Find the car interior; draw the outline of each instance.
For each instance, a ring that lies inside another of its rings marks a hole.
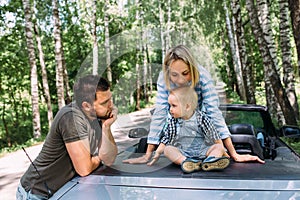
[[[232,133],[231,138],[237,153],[242,154],[248,154],[255,155],[264,160],[263,147],[264,144],[259,142],[257,138],[256,131],[253,125],[249,124],[233,124],[229,126],[229,131]]]

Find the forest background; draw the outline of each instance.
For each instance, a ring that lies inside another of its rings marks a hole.
[[[122,113],[128,113],[152,104],[155,97],[156,82],[166,50],[178,44],[185,44],[191,48],[199,63],[209,70],[217,85],[226,88],[227,99],[232,103],[242,103],[267,105],[277,126],[287,124],[299,126],[300,70],[300,0],[231,0],[215,1],[193,0],[100,0],[47,0],[43,1],[29,0],[0,0],[0,110],[0,152],[10,151],[21,146],[44,140],[57,111],[72,100],[72,87],[77,78],[89,73],[104,75],[112,84],[114,102]],[[297,142],[294,146],[300,149]]]

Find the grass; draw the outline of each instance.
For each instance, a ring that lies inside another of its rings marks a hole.
[[[27,141],[23,144],[19,145],[14,145],[11,147],[7,147],[0,149],[0,158],[6,155],[6,154],[14,152],[23,148],[21,147],[25,147],[24,148],[40,144],[44,141],[45,137],[43,137],[41,138],[35,139],[33,138]]]
[[[285,138],[280,138],[285,142],[293,149],[300,155],[300,140],[296,141],[291,139]]]

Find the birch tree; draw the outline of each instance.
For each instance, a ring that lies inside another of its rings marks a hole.
[[[238,88],[238,92],[242,100],[244,100],[246,99],[245,95],[245,91],[243,77],[241,67],[240,57],[239,50],[237,44],[236,33],[235,35],[236,29],[235,18],[233,18],[233,22],[231,27],[231,24],[228,9],[225,0],[224,4],[224,8],[226,17],[226,24],[227,30],[230,46],[231,53],[233,61],[234,69],[236,76]],[[232,27],[233,25],[233,29]]]
[[[162,57],[162,63],[163,61],[165,56],[166,50],[164,35],[165,24],[164,21],[164,11],[162,7],[162,1],[158,1],[159,5],[159,16],[160,32],[161,41]]]
[[[166,48],[167,50],[171,48],[171,39],[170,35],[171,25],[171,13],[172,15],[171,11],[172,13],[171,6],[171,0],[168,0],[168,4],[167,2],[168,7],[166,8],[168,8],[167,13],[167,21],[166,32],[165,30],[166,34]]]
[[[93,9],[92,24],[93,28],[92,32],[93,42],[93,74],[96,75],[98,74],[98,46],[97,29],[97,0],[92,0]]]
[[[53,120],[53,115],[52,108],[50,92],[49,87],[47,73],[44,56],[43,47],[42,49],[42,44],[39,32],[39,29],[36,23],[34,26],[34,29],[36,37],[38,47],[39,57],[41,67],[42,75],[42,82],[44,93],[45,99],[47,106],[48,127],[49,128],[49,130]]]
[[[296,93],[295,90],[295,81],[294,70],[292,64],[291,44],[290,39],[290,26],[289,19],[288,0],[280,0],[279,2],[280,14],[280,22],[279,26],[280,30],[280,43],[282,58],[283,77],[283,81],[288,98],[294,110],[296,118],[299,119],[299,110]]]
[[[29,57],[29,62],[31,69],[30,75],[31,87],[31,98],[32,104],[33,132],[34,138],[40,138],[41,136],[40,116],[39,109],[39,103],[38,78],[36,60],[35,52],[34,39],[34,26],[32,20],[31,22],[32,16],[32,7],[30,3],[30,0],[23,0],[23,4],[25,20],[25,27],[26,37],[27,49]]]
[[[56,83],[57,93],[58,105],[59,109],[63,107],[65,104],[64,85],[64,75],[63,60],[62,49],[61,32],[59,15],[58,6],[58,2],[57,0],[53,0],[53,12],[54,26],[53,35],[54,33],[55,49],[56,71]]]
[[[112,73],[111,64],[110,49],[110,45],[109,22],[109,7],[110,5],[109,0],[105,0],[104,13],[104,22],[105,40],[105,44],[106,60],[107,78],[110,83],[112,82]]]
[[[148,100],[148,90],[147,86],[148,76],[148,67],[147,50],[147,30],[144,26],[144,17],[145,16],[141,15],[141,32],[142,36],[141,40],[142,44],[142,51],[141,53],[143,57],[143,89],[144,99],[147,104]]]
[[[241,11],[240,0],[231,0],[231,6],[233,18],[235,26],[236,44],[239,52],[239,56],[241,68],[243,84],[245,93],[245,99],[248,104],[256,104],[255,93],[255,87],[252,66],[247,63],[248,60],[247,55],[246,44],[244,30],[242,22]]]
[[[270,17],[270,14],[268,4],[266,0],[257,0],[258,17],[260,25],[261,28],[263,32],[263,36],[266,42],[267,46],[268,47],[266,47],[269,52],[271,56],[271,58],[276,66],[277,75],[279,73],[279,69],[277,60],[276,55],[275,41],[273,35]],[[264,69],[264,74],[266,86],[266,96],[267,104],[269,108],[272,115],[277,118],[279,124],[284,124],[284,119],[282,111],[279,104],[276,99],[273,89],[271,85],[272,84],[269,78],[268,74],[268,70],[265,66]]]
[[[246,8],[247,8],[250,19],[252,30],[253,33],[257,42],[261,56],[262,57],[265,70],[265,77],[269,77],[271,87],[280,106],[282,110],[284,115],[285,121],[287,124],[296,125],[297,123],[295,116],[292,114],[294,113],[292,108],[287,97],[284,89],[282,85],[281,81],[277,72],[276,65],[268,48],[268,44],[265,37],[264,38],[264,33],[261,27],[260,26],[257,11],[254,2],[254,0],[246,0]]]
[[[289,3],[289,7],[291,15],[292,26],[293,34],[296,45],[298,59],[298,71],[299,75],[297,76],[300,76],[300,0],[288,0]]]
[[[138,32],[137,43],[136,63],[136,100],[136,110],[140,110],[140,101],[141,95],[140,97],[141,91],[141,83],[140,78],[141,80],[140,73],[140,54],[142,51],[142,33],[140,25],[140,4],[139,0],[135,0],[135,5],[137,6],[135,16],[137,27],[134,28],[136,28]]]

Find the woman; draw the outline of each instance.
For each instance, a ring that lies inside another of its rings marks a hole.
[[[151,159],[152,153],[160,142],[162,130],[166,122],[168,107],[168,100],[169,92],[172,88],[184,86],[188,85],[194,88],[198,96],[198,105],[200,110],[206,113],[220,134],[224,145],[227,149],[232,159],[237,162],[256,161],[263,163],[265,162],[256,156],[248,155],[239,155],[235,150],[230,137],[230,133],[221,112],[218,107],[219,105],[219,99],[209,72],[204,68],[197,64],[190,50],[185,45],[178,45],[168,51],[164,59],[163,70],[160,74],[157,83],[157,91],[158,89],[156,100],[155,111],[153,114],[150,126],[150,130],[147,143],[148,143],[146,154],[138,158],[124,160],[123,162],[132,164],[137,163],[146,163]]]

